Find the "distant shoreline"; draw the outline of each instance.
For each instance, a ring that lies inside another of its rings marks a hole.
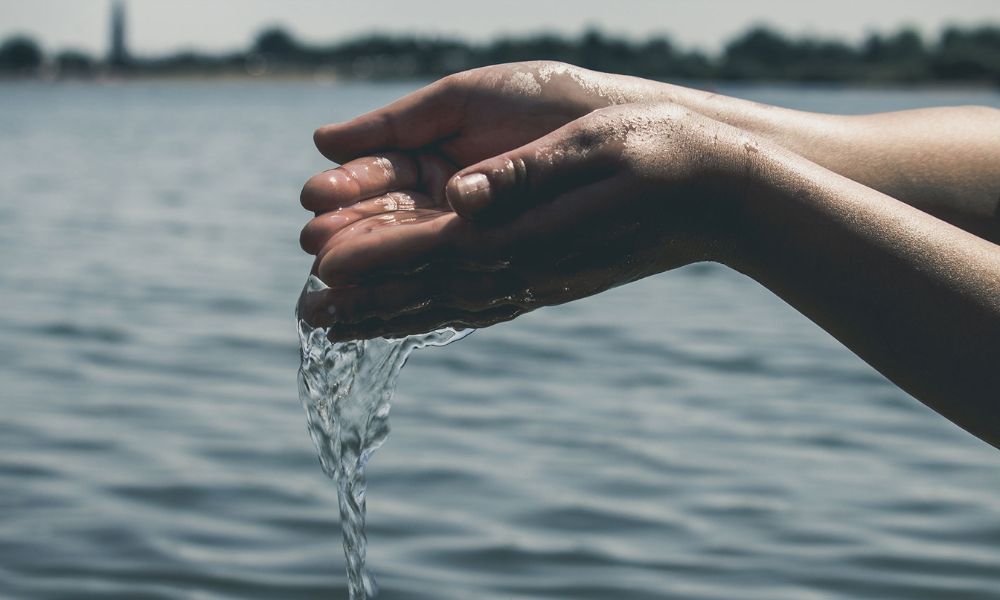
[[[234,72],[230,73],[142,74],[84,77],[72,77],[16,76],[0,75],[0,85],[15,84],[61,85],[72,84],[107,86],[158,83],[180,83],[203,84],[228,83],[313,83],[320,86],[359,85],[387,85],[413,83],[418,85],[436,80],[435,76],[390,77],[378,78],[345,77],[301,72],[276,73],[261,75]],[[704,89],[721,86],[789,88],[899,90],[983,91],[1000,93],[1000,86],[979,80],[963,81],[942,81],[938,80],[907,82],[894,81],[850,80],[824,81],[777,79],[700,79],[649,77],[653,80],[681,84]]]
[[[813,36],[791,37],[765,26],[755,26],[731,38],[718,53],[678,47],[666,36],[635,39],[612,36],[595,29],[573,38],[547,34],[500,38],[484,43],[472,43],[462,38],[413,35],[370,34],[325,45],[304,43],[279,26],[261,31],[246,49],[216,55],[190,50],[162,56],[130,55],[121,35],[113,38],[110,53],[102,58],[71,50],[47,54],[30,36],[14,36],[0,44],[0,77],[36,77],[41,79],[141,81],[159,80],[368,81],[425,81],[484,65],[549,59],[595,70],[660,80],[744,84],[778,84],[897,88],[955,88],[1000,89],[1000,25],[986,23],[973,27],[944,27],[935,38],[925,38],[916,30],[904,28],[892,33],[871,33],[863,41],[853,43]]]

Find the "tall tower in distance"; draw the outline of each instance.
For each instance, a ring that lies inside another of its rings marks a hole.
[[[129,58],[126,46],[125,31],[126,26],[125,21],[125,7],[122,0],[115,0],[112,5],[110,35],[110,45],[108,57],[108,65],[113,69],[120,69],[126,67],[129,62]]]

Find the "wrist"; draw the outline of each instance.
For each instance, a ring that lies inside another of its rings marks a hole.
[[[788,212],[782,208],[803,196],[802,175],[803,164],[809,164],[803,158],[776,144],[744,132],[738,137],[725,173],[719,180],[725,182],[718,221],[718,246],[715,261],[741,272],[751,275],[757,271],[768,226],[781,219],[781,215]]]

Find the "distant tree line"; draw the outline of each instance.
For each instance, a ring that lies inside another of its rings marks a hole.
[[[306,44],[282,28],[270,28],[260,33],[246,51],[217,55],[190,52],[136,59],[114,69],[81,51],[65,51],[49,56],[28,36],[14,36],[0,44],[0,73],[8,75],[88,77],[112,71],[122,75],[311,75],[344,78],[429,78],[488,64],[537,59],[559,60],[594,69],[654,78],[771,81],[908,83],[931,82],[979,82],[1000,85],[1000,25],[986,25],[972,28],[948,27],[934,40],[925,40],[916,30],[904,29],[889,35],[871,34],[859,44],[811,37],[791,37],[769,27],[757,26],[729,41],[717,55],[679,48],[664,36],[635,41],[592,30],[573,38],[550,34],[501,39],[478,45],[455,38],[373,34],[329,45]]]

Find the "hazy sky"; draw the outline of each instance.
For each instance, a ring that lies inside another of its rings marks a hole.
[[[478,41],[498,34],[527,33],[548,30],[574,34],[593,24],[609,32],[639,36],[665,32],[682,45],[715,50],[723,40],[751,24],[765,22],[792,33],[829,34],[856,41],[869,30],[892,30],[906,23],[932,35],[944,24],[1000,23],[1000,0],[842,0],[815,2],[807,0],[605,0],[525,0],[477,2],[454,0],[284,0],[127,0],[130,48],[142,54],[185,48],[215,50],[244,48],[256,31],[269,24],[282,24],[304,40],[325,42],[373,30],[454,34]],[[0,37],[19,31],[33,34],[48,50],[70,47],[103,52],[106,48],[110,0],[0,0]]]

